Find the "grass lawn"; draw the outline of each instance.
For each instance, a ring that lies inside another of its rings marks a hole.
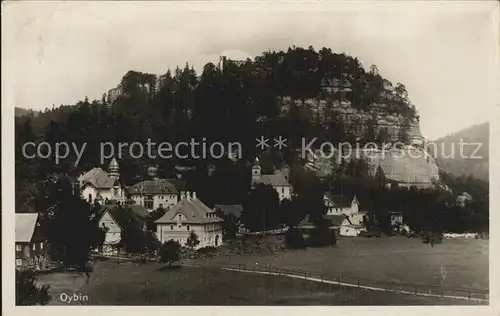
[[[279,254],[259,256],[255,255],[226,257],[221,256],[210,259],[215,263],[228,263],[254,265],[271,265],[282,268],[321,272],[334,276],[340,275],[378,280],[422,284],[441,285],[441,266],[446,272],[445,285],[456,287],[463,287],[483,289],[489,289],[489,240],[464,239],[444,240],[442,244],[432,246],[422,243],[420,239],[410,239],[402,237],[368,238],[339,238],[336,246],[324,248],[309,248],[305,250],[285,252]]]
[[[284,277],[225,271],[212,267],[199,268],[193,267],[182,267],[171,269],[165,269],[165,265],[157,263],[140,264],[131,262],[118,263],[114,260],[97,261],[91,281],[87,284],[82,274],[56,273],[40,276],[40,282],[51,284],[53,299],[51,304],[67,305],[59,299],[61,293],[71,294],[75,293],[89,296],[84,305],[433,305],[470,304],[468,301],[421,297],[383,292],[349,289],[313,282]]]

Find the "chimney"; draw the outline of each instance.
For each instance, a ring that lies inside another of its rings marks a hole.
[[[180,194],[180,199],[182,200],[186,199],[186,195],[185,191],[181,191]]]
[[[194,190],[192,193],[192,200],[195,201],[196,201],[197,198],[196,193]]]
[[[191,199],[191,192],[189,191],[188,190],[186,194],[186,198],[189,202]]]

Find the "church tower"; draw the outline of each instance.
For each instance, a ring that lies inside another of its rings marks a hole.
[[[119,166],[117,161],[116,158],[113,158],[109,165],[108,169],[109,173],[108,173],[110,178],[115,179],[113,180],[119,179],[120,175],[119,170]]]
[[[261,177],[261,168],[260,163],[258,157],[256,157],[254,163],[253,167],[252,168],[252,180],[259,180]]]

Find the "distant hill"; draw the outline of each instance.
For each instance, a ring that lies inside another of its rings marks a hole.
[[[435,156],[439,167],[443,170],[456,176],[466,175],[465,176],[471,175],[479,179],[489,181],[489,123],[488,122],[469,127],[434,141],[437,145],[437,154],[432,149],[431,152]],[[463,155],[460,154],[460,140],[463,139]],[[454,148],[454,158],[446,158],[451,155]],[[476,145],[477,142],[481,145]],[[480,159],[475,157],[481,157]]]
[[[34,116],[37,116],[38,112],[30,109],[26,109],[17,107],[15,107],[15,117],[19,117],[31,114]]]

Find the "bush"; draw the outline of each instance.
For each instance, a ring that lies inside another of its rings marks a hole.
[[[27,305],[44,305],[48,304],[51,298],[49,291],[49,285],[45,285],[41,286],[36,285],[36,278],[34,272],[30,270],[24,271],[20,271],[16,270],[16,305],[26,306]]]
[[[307,241],[307,246],[316,247],[321,247],[335,245],[336,243],[336,238],[335,234],[328,226],[324,225],[313,228]]]
[[[160,248],[159,254],[160,258],[160,262],[169,264],[169,267],[174,261],[179,261],[180,257],[180,251],[181,247],[179,243],[173,240],[166,241]]]
[[[217,248],[216,248],[212,246],[206,246],[208,247],[204,247],[197,250],[198,253],[201,254],[208,254],[213,253],[217,251]]]
[[[430,245],[438,244],[442,243],[443,239],[443,235],[441,233],[427,232],[428,233],[424,233],[422,237],[422,242],[426,244],[432,244]]]
[[[306,246],[303,235],[299,228],[293,227],[287,230],[284,235],[285,243],[285,244],[288,248],[295,249],[302,249],[306,248]]]

